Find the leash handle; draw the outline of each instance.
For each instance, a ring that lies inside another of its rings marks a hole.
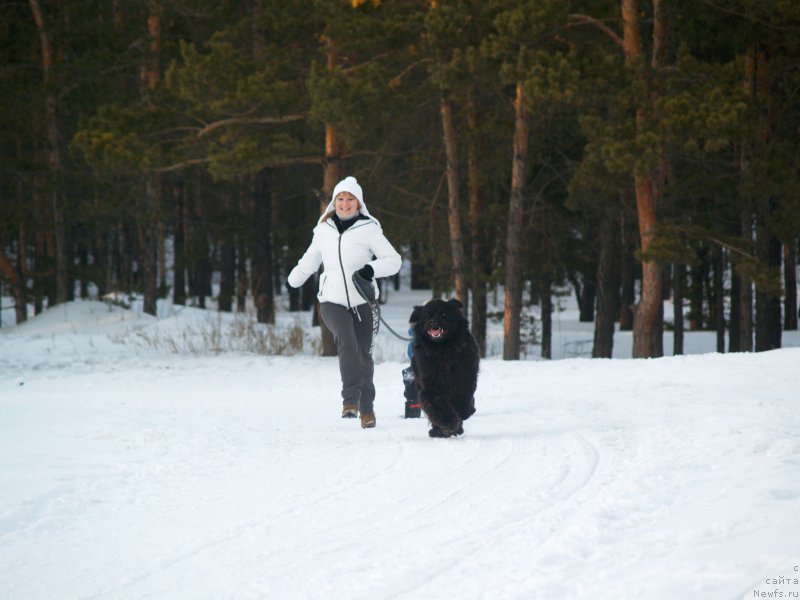
[[[360,276],[357,271],[353,273],[352,280],[357,290],[364,300],[369,303],[374,313],[378,315],[380,322],[397,338],[405,342],[409,342],[413,338],[407,338],[400,335],[391,328],[382,317],[379,304],[375,297],[375,291],[371,282]]]

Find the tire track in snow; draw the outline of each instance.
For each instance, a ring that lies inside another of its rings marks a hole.
[[[486,553],[484,549],[495,547],[494,543],[507,543],[517,537],[525,537],[525,547],[532,552],[558,532],[555,527],[542,531],[542,525],[554,520],[565,522],[576,509],[577,504],[569,499],[585,489],[594,477],[599,461],[599,455],[595,447],[579,434],[566,432],[560,435],[557,440],[549,438],[544,445],[535,446],[535,436],[523,444],[516,442],[505,464],[504,473],[492,473],[489,489],[509,489],[512,493],[505,504],[499,503],[496,519],[473,529],[466,535],[453,535],[449,543],[458,544],[460,560],[436,563],[436,567],[416,576],[412,585],[399,585],[394,598],[431,593],[438,589],[447,589],[455,582],[462,580],[473,569],[480,569],[491,573],[495,551]],[[558,454],[562,460],[557,464],[551,464],[547,471],[536,473],[537,481],[546,481],[545,486],[537,487],[534,482],[519,479],[520,464],[529,459],[532,449],[544,457]],[[471,589],[464,597],[483,597],[490,594],[495,598],[497,586],[486,582],[482,590]],[[477,504],[493,501],[489,493],[474,499]],[[558,443],[558,452],[552,452],[554,442]]]
[[[541,532],[542,525],[551,519],[541,515],[546,511],[561,511],[566,517],[575,507],[567,500],[585,488],[593,478],[599,459],[596,449],[579,434],[566,432],[553,435],[533,435],[521,438],[462,439],[444,442],[447,453],[469,444],[471,457],[445,478],[432,467],[420,473],[419,482],[400,499],[389,515],[382,514],[380,526],[373,530],[358,528],[348,536],[348,529],[333,528],[341,542],[329,546],[317,537],[318,548],[310,560],[316,566],[312,573],[306,572],[303,586],[284,591],[288,593],[306,593],[314,589],[313,597],[321,597],[336,590],[348,589],[354,598],[375,592],[368,582],[352,582],[335,568],[342,556],[368,570],[371,556],[386,554],[385,538],[391,536],[397,567],[397,581],[382,581],[380,589],[383,595],[387,589],[397,590],[397,598],[424,588],[426,592],[437,593],[443,581],[459,580],[458,572],[471,567],[486,568],[474,562],[490,540],[510,535],[519,528],[536,526],[540,544],[554,531]],[[451,552],[441,551],[444,546],[459,547],[459,559],[453,560]],[[497,498],[494,492],[499,489],[505,490],[504,496]],[[419,453],[415,445],[410,445],[412,457]],[[384,473],[385,478],[394,478],[393,473]],[[527,471],[531,477],[519,477]],[[431,465],[442,464],[432,460]]]

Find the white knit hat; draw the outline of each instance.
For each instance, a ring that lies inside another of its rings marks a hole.
[[[359,203],[363,204],[363,192],[355,177],[349,176],[337,183],[332,194],[332,199],[335,199],[339,193],[344,192],[350,193],[358,199]]]
[[[333,191],[331,199],[327,207],[320,217],[318,223],[322,222],[335,211],[335,198],[341,192],[349,192],[359,200],[359,208],[358,212],[362,215],[366,217],[372,218],[367,208],[363,198],[363,192],[355,177],[348,176],[337,184]],[[378,221],[373,218],[373,220]]]

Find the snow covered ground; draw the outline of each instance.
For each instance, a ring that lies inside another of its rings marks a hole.
[[[214,313],[163,306],[158,319],[92,301],[59,306],[25,324],[0,330],[0,598],[322,598],[727,599],[800,596],[800,336],[786,334],[782,350],[759,354],[713,355],[714,334],[687,333],[688,356],[629,361],[630,337],[617,333],[613,360],[483,361],[476,400],[478,410],[459,439],[430,440],[424,419],[403,419],[402,383],[405,345],[382,332],[376,348],[377,429],[361,430],[357,421],[340,419],[337,360],[311,355],[265,357],[238,350],[208,353],[231,324]],[[555,314],[554,353],[559,357],[580,355],[591,346],[591,324],[577,324],[573,310]],[[405,318],[425,294],[394,291],[383,311],[394,328],[405,332]],[[307,330],[307,315],[280,314],[281,337],[293,327]]]

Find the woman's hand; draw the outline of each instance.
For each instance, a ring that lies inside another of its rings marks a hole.
[[[374,276],[374,271],[372,267],[368,264],[367,264],[357,271],[359,275],[368,281],[372,280]]]

